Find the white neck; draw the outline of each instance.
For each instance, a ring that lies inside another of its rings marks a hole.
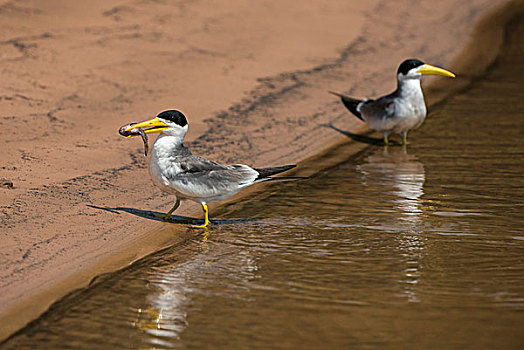
[[[155,142],[152,149],[152,153],[153,157],[158,158],[164,158],[172,156],[177,153],[177,152],[183,144],[184,136],[179,134],[175,135],[162,132],[158,137]]]
[[[398,90],[401,97],[420,96],[422,96],[421,82],[420,79],[398,79]]]

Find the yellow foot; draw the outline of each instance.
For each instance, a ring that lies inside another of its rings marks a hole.
[[[204,212],[204,224],[200,225],[196,225],[193,227],[200,228],[205,228],[210,224],[209,217],[209,213],[207,205],[204,203],[202,203],[202,205]]]

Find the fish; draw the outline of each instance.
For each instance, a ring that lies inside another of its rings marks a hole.
[[[147,156],[149,151],[148,138],[147,134],[140,128],[136,128],[126,131],[128,128],[137,123],[130,123],[123,126],[119,129],[119,134],[125,137],[129,137],[133,136],[140,135],[144,144],[144,155]]]

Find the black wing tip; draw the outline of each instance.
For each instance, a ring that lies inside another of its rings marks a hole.
[[[357,109],[358,105],[363,101],[361,100],[355,99],[346,95],[332,91],[327,91],[330,93],[336,96],[340,97],[341,100],[345,107],[354,115],[358,118],[363,121],[363,118],[361,114]]]
[[[358,105],[362,102],[359,100],[353,100],[345,99],[343,96],[341,99],[345,107],[354,115],[358,118],[363,121],[363,118],[361,114],[358,110]]]
[[[261,179],[259,179],[259,181],[268,182],[284,182],[291,181],[304,180],[309,178],[307,177],[287,176],[281,176],[277,177],[268,177]]]
[[[345,95],[342,94],[331,90],[328,90],[328,94],[329,93],[338,97],[343,98]]]
[[[256,180],[260,180],[266,178],[270,178],[270,176],[278,174],[287,171],[296,167],[295,163],[294,165],[285,165],[283,166],[266,168],[258,169],[253,169],[259,173],[259,174]]]

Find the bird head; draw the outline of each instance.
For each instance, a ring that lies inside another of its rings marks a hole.
[[[425,63],[417,59],[406,59],[399,67],[397,73],[398,80],[401,81],[411,79],[420,79],[424,75],[439,75],[449,77],[455,77],[455,74],[448,71]]]
[[[159,133],[161,132],[168,135],[175,136],[184,137],[187,131],[188,127],[187,119],[183,113],[177,110],[168,110],[160,113],[155,117],[149,120],[130,125],[124,132],[131,132],[132,129],[141,128],[146,133]],[[134,134],[130,136],[136,136]]]

